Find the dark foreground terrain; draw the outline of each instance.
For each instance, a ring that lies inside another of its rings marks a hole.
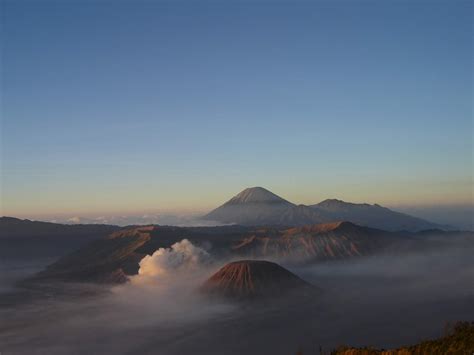
[[[413,345],[391,350],[381,350],[369,348],[357,348],[342,347],[332,352],[331,355],[392,355],[415,354],[430,354],[434,355],[453,354],[462,354],[469,355],[473,353],[474,347],[474,322],[459,322],[453,325],[452,329],[446,329],[446,335],[438,339],[428,340],[422,342],[418,344]]]

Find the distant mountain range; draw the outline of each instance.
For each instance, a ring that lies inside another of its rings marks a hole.
[[[298,226],[339,221],[348,221],[360,225],[392,231],[418,231],[428,229],[443,229],[448,230],[452,228],[388,209],[379,205],[359,204],[350,203],[335,199],[329,199],[313,205],[297,205],[290,202],[261,187],[253,187],[244,190],[224,204],[205,215],[202,219],[223,223],[232,223],[250,226],[268,225],[279,226]]]

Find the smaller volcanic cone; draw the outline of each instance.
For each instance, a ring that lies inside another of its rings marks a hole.
[[[243,260],[230,263],[224,266],[213,275],[202,285],[201,290],[210,295],[236,299],[274,298],[286,295],[291,292],[297,295],[305,295],[315,288],[294,274],[277,264],[269,261],[253,260]]]

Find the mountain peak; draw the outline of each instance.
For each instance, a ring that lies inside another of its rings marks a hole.
[[[273,203],[277,202],[284,203],[289,203],[289,202],[280,197],[268,190],[262,187],[251,187],[245,189],[228,201],[228,204],[254,203]]]

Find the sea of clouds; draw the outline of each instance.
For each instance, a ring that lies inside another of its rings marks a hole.
[[[97,297],[78,299],[62,298],[39,300],[23,305],[0,308],[0,318],[4,321],[0,333],[0,343],[5,353],[22,354],[102,354],[106,353],[175,355],[182,354],[256,354],[269,353],[280,355],[295,353],[301,349],[309,354],[321,345],[326,351],[344,343],[359,346],[395,347],[442,335],[445,323],[463,320],[474,320],[474,244],[468,240],[453,241],[452,246],[434,250],[387,254],[290,268],[294,273],[323,290],[322,296],[303,304],[294,301],[290,307],[276,309],[261,303],[256,307],[246,307],[222,301],[210,300],[199,291],[199,286],[226,261],[214,259],[209,249],[184,239],[166,248],[161,248],[141,260],[139,272],[126,284],[112,287]]]

